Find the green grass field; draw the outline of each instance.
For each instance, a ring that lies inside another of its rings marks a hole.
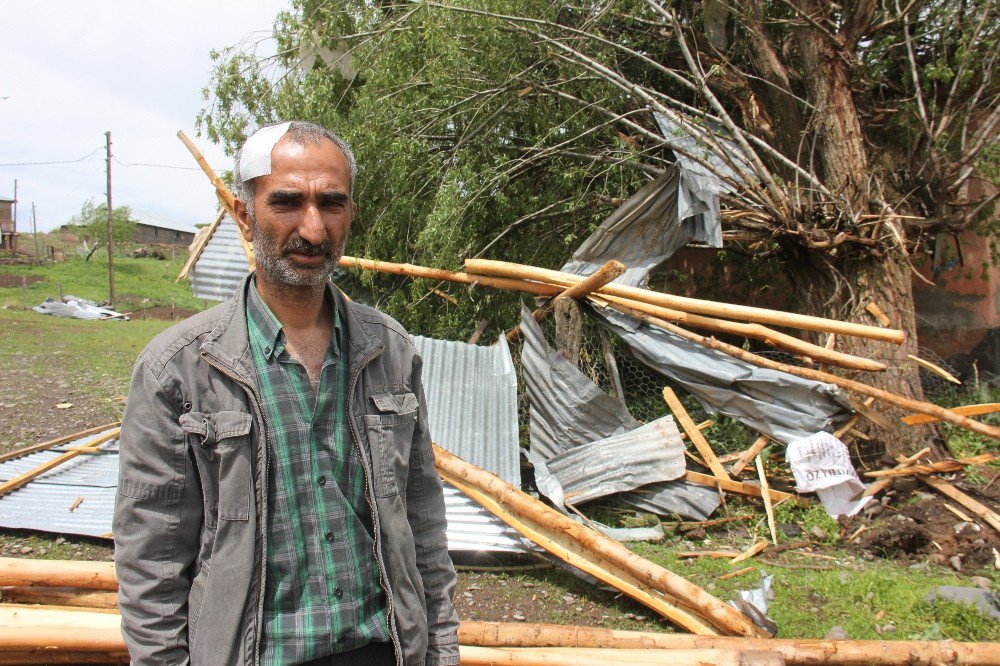
[[[0,288],[0,306],[9,309],[23,309],[38,305],[48,297],[57,298],[61,292],[100,303],[108,300],[109,292],[107,253],[99,249],[88,262],[78,256],[73,256],[62,262],[33,265],[0,265],[0,274],[32,276],[43,280],[29,285],[24,289],[20,286]],[[195,298],[187,281],[173,282],[186,260],[186,252],[179,251],[173,260],[133,259],[117,255],[121,249],[117,247],[114,261],[116,297],[115,309],[121,312],[135,311],[150,307],[169,306],[191,310],[200,310],[206,308],[206,302]]]

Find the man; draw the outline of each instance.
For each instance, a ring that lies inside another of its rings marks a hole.
[[[420,376],[421,361],[404,330],[391,318],[347,300],[328,280],[343,251],[356,208],[352,195],[356,169],[350,147],[332,132],[309,123],[293,122],[263,128],[247,140],[236,159],[238,225],[245,239],[253,244],[257,267],[230,300],[161,333],[138,357],[122,428],[120,481],[114,524],[123,632],[134,664],[336,664],[444,666],[458,663],[457,616],[450,601],[456,578],[447,552],[442,484],[434,469]]]

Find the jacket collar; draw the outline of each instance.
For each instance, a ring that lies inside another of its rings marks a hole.
[[[215,327],[202,344],[201,351],[240,375],[240,379],[249,384],[254,381],[255,373],[246,320],[246,309],[249,290],[253,285],[250,274],[244,278],[227,304],[224,312]],[[358,316],[357,309],[332,282],[327,282],[328,294],[337,306],[345,324],[352,371],[365,357],[384,347],[380,338],[364,320]]]

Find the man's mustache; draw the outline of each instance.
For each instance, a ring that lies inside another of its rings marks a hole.
[[[297,254],[311,256],[327,256],[332,254],[333,247],[331,242],[327,240],[319,244],[313,244],[300,238],[287,241],[282,249],[282,255]]]

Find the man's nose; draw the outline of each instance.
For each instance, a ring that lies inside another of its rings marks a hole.
[[[321,212],[315,204],[310,204],[305,207],[302,220],[299,226],[298,235],[304,240],[315,245],[322,243],[326,238],[326,232]]]

